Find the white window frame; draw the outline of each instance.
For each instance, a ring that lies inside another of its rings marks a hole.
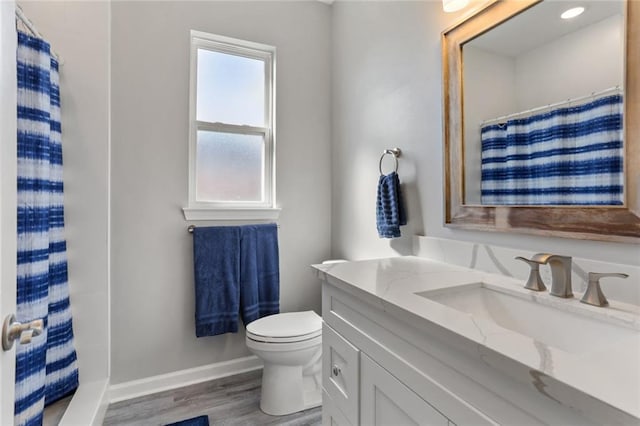
[[[276,182],[275,135],[275,58],[276,48],[272,46],[191,30],[189,114],[189,173],[188,206],[182,209],[186,220],[267,220],[277,219],[280,209],[276,207],[276,195],[275,186]],[[265,127],[258,127],[225,123],[200,121],[196,120],[197,96],[197,49],[202,49],[255,59],[263,60],[265,64]],[[259,135],[264,137],[264,161],[262,173],[264,202],[247,202],[227,201],[205,202],[196,200],[196,172],[197,130],[202,130],[251,135]]]

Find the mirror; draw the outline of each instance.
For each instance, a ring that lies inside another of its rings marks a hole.
[[[561,19],[561,13],[573,9],[581,2],[544,1],[462,45],[463,76],[465,204],[500,205],[623,205],[623,98],[622,93],[624,74],[624,10],[622,1],[590,2],[581,14],[570,19]]]
[[[465,228],[533,233],[588,239],[637,242],[640,237],[640,225],[638,193],[640,170],[638,107],[639,86],[632,77],[638,75],[638,6],[632,1],[603,1],[505,0],[491,3],[442,33],[443,64],[446,224]],[[571,19],[560,19],[560,13],[581,4],[585,7],[584,14]]]

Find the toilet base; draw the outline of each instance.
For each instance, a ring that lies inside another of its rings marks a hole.
[[[265,365],[263,372],[260,407],[263,412],[270,415],[279,416],[285,415],[317,407],[322,404],[322,390],[320,381],[321,379],[320,375],[315,374],[311,375],[303,375],[303,367],[299,366],[273,365]],[[299,391],[303,388],[303,392]]]

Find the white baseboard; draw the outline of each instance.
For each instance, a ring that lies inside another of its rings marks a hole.
[[[233,375],[256,370],[262,368],[262,362],[255,356],[248,356],[241,358],[222,362],[150,377],[146,378],[122,383],[110,386],[109,391],[109,399],[110,403],[118,402],[150,394],[178,388]]]

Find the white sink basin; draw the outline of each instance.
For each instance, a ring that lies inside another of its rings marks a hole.
[[[606,350],[607,346],[629,339],[638,339],[640,332],[630,327],[606,321],[605,315],[592,317],[573,312],[567,312],[558,307],[547,306],[540,301],[536,301],[536,296],[523,291],[514,293],[486,283],[474,283],[465,285],[416,293],[416,295],[426,298],[482,320],[490,321],[501,327],[532,338],[540,342],[570,353],[581,353]]]

